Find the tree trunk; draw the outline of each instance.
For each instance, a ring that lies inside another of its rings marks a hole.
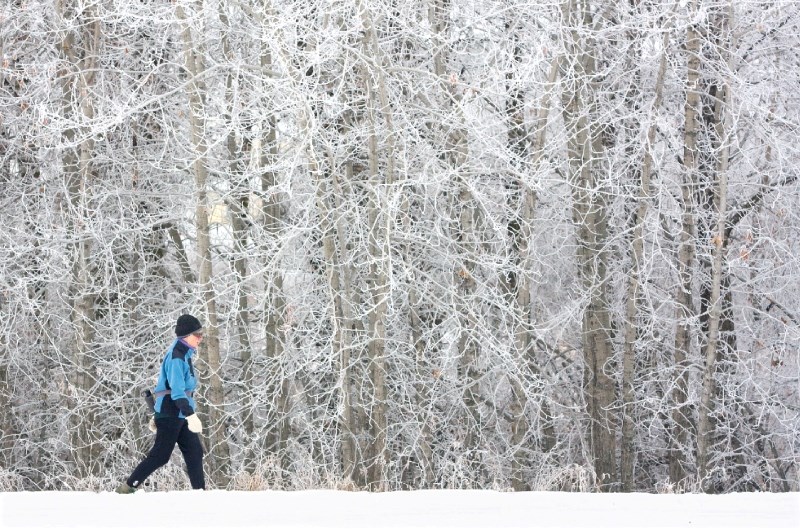
[[[730,108],[729,110],[730,87],[726,81],[721,94],[716,94],[714,116],[713,133],[719,145],[714,187],[715,194],[716,226],[711,241],[713,245],[713,258],[711,268],[711,285],[708,314],[708,336],[705,348],[705,358],[701,402],[698,414],[697,458],[698,477],[707,492],[714,492],[713,484],[708,480],[710,473],[710,449],[713,441],[715,429],[713,414],[715,406],[716,388],[715,374],[720,352],[720,333],[723,327],[732,327],[732,322],[723,313],[727,292],[723,293],[722,287],[730,285],[727,278],[723,278],[726,268],[727,205],[730,146],[731,140],[726,136],[729,128]],[[732,5],[728,14],[719,14],[718,36],[724,42],[728,42],[727,35],[731,23]],[[723,50],[722,57],[729,57],[729,52]]]
[[[371,56],[377,68],[375,72],[364,67],[364,78],[368,94],[369,145],[368,145],[370,197],[368,202],[370,270],[371,299],[370,309],[367,314],[371,334],[369,346],[371,380],[373,387],[373,397],[371,425],[373,447],[368,475],[370,487],[375,491],[384,491],[388,488],[386,467],[389,463],[389,454],[387,442],[388,421],[387,416],[388,402],[386,379],[387,374],[386,325],[389,298],[391,294],[390,274],[391,268],[391,232],[394,214],[390,209],[389,194],[393,192],[395,180],[394,162],[394,133],[392,126],[391,110],[384,73],[385,61],[379,45],[378,37],[371,12],[360,0],[359,7],[364,28],[364,51]],[[379,133],[384,140],[385,166],[381,167],[379,156],[378,120],[383,122]]]
[[[267,294],[265,298],[266,308],[266,358],[270,359],[275,371],[269,376],[272,381],[281,381],[277,388],[271,388],[271,393],[277,394],[276,421],[275,434],[268,437],[268,446],[273,447],[281,456],[282,469],[290,470],[291,462],[286,451],[290,436],[289,419],[291,376],[282,370],[286,346],[286,303],[284,298],[283,275],[279,266],[275,269],[267,272],[265,282]],[[271,116],[265,123],[267,130],[264,139],[264,145],[260,146],[261,187],[262,194],[266,197],[263,207],[264,229],[270,242],[280,242],[283,235],[284,209],[280,196],[277,191],[278,177],[272,169],[266,169],[274,164],[277,157],[277,139],[275,118]],[[251,356],[247,355],[245,366],[245,379],[252,382],[252,365]],[[266,49],[262,53],[262,68],[270,67],[271,60]]]
[[[458,382],[462,390],[463,410],[463,447],[470,470],[477,477],[483,470],[480,447],[481,442],[482,418],[479,408],[481,401],[480,396],[478,362],[479,348],[478,341],[473,332],[476,323],[467,300],[473,299],[477,286],[475,277],[476,269],[475,257],[478,246],[475,236],[477,220],[479,213],[466,182],[467,177],[462,176],[458,195],[455,201],[458,207],[453,206],[453,211],[460,211],[455,229],[456,239],[463,252],[463,257],[455,263],[454,277],[457,295],[453,309],[459,320],[459,339],[457,343],[458,364]],[[453,161],[453,166],[458,169],[466,162],[465,141],[459,134],[450,134],[450,140],[454,143],[448,147],[448,152],[464,153]]]
[[[634,490],[634,468],[635,460],[634,437],[634,410],[635,394],[634,387],[636,351],[636,342],[640,311],[639,307],[642,285],[642,272],[644,252],[644,224],[646,220],[651,194],[651,177],[653,169],[653,160],[652,149],[655,143],[656,125],[654,121],[648,129],[644,158],[641,171],[634,222],[634,231],[632,245],[632,267],[628,281],[623,361],[622,397],[624,406],[622,422],[622,431],[620,465],[620,477],[623,491],[630,492]],[[656,83],[652,114],[657,113],[661,107],[667,60],[667,50],[670,34],[665,32],[662,40],[663,52],[661,58]]]
[[[75,345],[73,351],[73,372],[71,378],[73,404],[69,407],[73,412],[70,433],[80,476],[91,476],[99,473],[101,464],[99,460],[100,446],[95,442],[92,426],[96,424],[94,409],[87,402],[95,386],[96,376],[92,358],[95,320],[91,270],[92,233],[87,225],[91,216],[88,204],[92,171],[93,136],[84,129],[69,128],[64,132],[65,142],[68,146],[78,141],[77,150],[69,146],[63,156],[63,168],[70,207],[68,223],[73,234],[73,265],[69,292],[72,306],[72,320],[75,331]],[[62,35],[61,48],[68,70],[62,73],[62,103],[65,116],[74,116],[76,122],[89,121],[94,117],[94,108],[91,96],[100,45],[101,25],[89,7],[80,16],[90,20],[79,35],[67,30]],[[58,14],[64,19],[69,10],[62,2],[56,6]]]
[[[444,100],[443,107],[446,113],[456,114],[455,123],[442,127],[445,162],[456,177],[458,184],[450,210],[453,223],[454,238],[461,252],[455,259],[453,276],[456,295],[453,311],[458,315],[459,327],[459,337],[457,342],[458,366],[458,383],[462,391],[463,407],[460,434],[463,438],[463,449],[470,472],[476,477],[482,473],[483,467],[480,456],[481,424],[478,362],[479,346],[473,332],[475,321],[467,300],[473,298],[476,288],[476,267],[475,258],[479,250],[475,230],[480,213],[472,197],[469,182],[470,177],[465,170],[469,161],[468,140],[463,123],[463,114],[458,105],[463,98],[455,84],[447,80],[447,69],[446,42],[450,16],[450,0],[430,0],[428,16],[433,33],[434,48],[433,65],[435,78]]]
[[[701,41],[698,29],[691,24],[687,30],[686,48],[688,56],[686,87],[686,101],[684,109],[684,147],[683,151],[684,181],[682,188],[682,204],[681,229],[679,238],[678,265],[679,285],[675,296],[677,324],[674,349],[675,381],[672,394],[673,401],[671,446],[669,460],[670,483],[680,487],[685,481],[688,471],[687,459],[689,451],[686,445],[691,424],[691,413],[688,406],[688,376],[692,341],[690,327],[690,321],[694,314],[693,303],[693,269],[695,257],[695,236],[696,228],[693,195],[697,179],[698,159],[697,138],[699,130],[699,76]],[[697,13],[697,0],[690,6],[690,12]]]
[[[366,486],[367,477],[363,470],[365,464],[358,441],[362,434],[358,411],[359,405],[352,383],[354,367],[359,361],[359,349],[353,345],[353,334],[364,335],[364,330],[360,319],[355,318],[352,308],[356,305],[349,266],[339,258],[347,249],[345,237],[344,216],[335,214],[339,209],[342,191],[339,181],[340,176],[334,171],[324,173],[312,146],[308,145],[309,172],[316,181],[316,200],[322,237],[322,248],[331,303],[332,355],[339,360],[338,382],[342,417],[338,424],[341,430],[340,460],[342,464],[343,478],[361,486]],[[352,164],[347,164],[347,180],[352,179]],[[333,207],[329,201],[337,201]],[[326,183],[330,188],[326,193]],[[301,123],[301,128],[308,124]]]
[[[203,345],[210,374],[208,378],[209,386],[209,416],[207,430],[210,441],[212,476],[217,486],[225,487],[230,478],[229,467],[230,453],[225,426],[224,394],[220,372],[221,365],[218,318],[215,293],[212,281],[213,273],[209,226],[207,150],[204,121],[204,90],[198,79],[203,71],[201,59],[194,46],[191,32],[183,6],[179,4],[177,8],[178,18],[184,26],[182,32],[186,70],[189,80],[187,89],[189,102],[191,143],[196,156],[192,166],[195,178],[197,251],[200,262],[198,282],[207,320],[204,324],[206,338]]]
[[[268,394],[277,395],[274,418],[276,426],[268,425],[267,446],[280,455],[282,469],[288,472],[292,463],[286,450],[291,436],[289,413],[293,378],[283,370],[287,341],[286,335],[287,309],[284,294],[284,277],[279,262],[275,270],[268,270],[265,274],[266,295],[264,300],[266,317],[266,358],[270,360],[273,372],[268,375],[270,381],[279,382],[270,386]],[[259,154],[259,166],[261,170],[261,192],[264,199],[262,210],[266,240],[264,247],[265,252],[270,252],[270,244],[280,242],[284,232],[285,210],[278,188],[278,176],[273,169],[278,157],[277,118],[272,114],[259,120],[262,139],[257,147]],[[263,73],[273,70],[274,61],[269,42],[262,39],[259,62]],[[261,27],[266,28],[267,20],[273,20],[277,14],[271,0],[263,0],[263,8],[257,15]],[[252,382],[252,357],[248,356],[245,363],[245,379]],[[267,83],[262,83],[264,93],[271,91]],[[268,421],[272,421],[272,416],[267,414]],[[252,418],[252,412],[247,415]]]
[[[511,212],[521,212],[511,217],[508,224],[508,232],[511,238],[515,269],[504,275],[503,281],[505,288],[511,297],[512,313],[518,321],[515,325],[515,348],[519,358],[518,373],[524,374],[530,371],[535,378],[541,377],[535,356],[531,301],[532,267],[530,255],[530,243],[534,236],[533,222],[538,197],[532,188],[513,176]],[[510,95],[506,108],[506,115],[509,122],[508,142],[510,150],[521,160],[530,161],[533,170],[538,169],[543,153],[550,105],[549,101],[560,63],[560,57],[556,57],[552,62],[545,91],[539,103],[534,132],[528,131],[524,124],[524,95],[518,90],[509,88]],[[528,490],[529,486],[522,473],[530,467],[528,440],[530,433],[530,423],[527,417],[528,397],[525,387],[515,374],[511,374],[512,396],[511,412],[515,419],[512,428],[511,444],[515,449],[511,474],[514,491]],[[541,430],[541,449],[547,454],[556,444],[549,399],[543,395],[538,407]],[[521,62],[518,47],[515,51],[515,61]],[[506,75],[509,83],[513,81],[513,72]]]
[[[251,369],[252,349],[250,338],[250,310],[248,302],[248,244],[249,228],[253,222],[249,219],[250,189],[244,169],[251,150],[251,140],[245,132],[239,146],[234,125],[235,102],[234,87],[235,77],[233,72],[228,72],[225,78],[226,113],[224,118],[229,130],[226,140],[230,185],[230,199],[227,201],[231,217],[233,257],[233,269],[236,280],[235,290],[236,322],[235,335],[238,348],[238,356],[242,363],[242,376],[235,387],[238,391],[235,399],[243,404],[243,426],[246,439],[253,440],[255,432],[253,417],[252,393],[245,390],[253,384]],[[223,55],[229,62],[234,60],[229,39],[232,29],[224,6],[221,2],[218,7],[219,18],[223,28],[221,41]],[[243,468],[247,473],[254,474],[256,456],[253,452],[253,444],[246,444],[248,449],[243,457]]]
[[[2,359],[2,364],[0,364],[0,468],[7,469],[12,468],[14,461],[12,451],[14,440],[17,436],[13,426],[13,420],[11,390],[9,383],[8,367],[5,360],[7,359],[6,346],[0,342],[0,359]]]
[[[607,370],[614,353],[610,335],[611,323],[609,311],[607,262],[608,214],[603,169],[598,161],[603,160],[603,145],[598,123],[592,121],[597,114],[592,85],[589,79],[596,74],[595,40],[579,31],[591,31],[592,19],[589,2],[570,2],[564,4],[564,19],[571,21],[571,69],[564,80],[564,118],[568,133],[569,182],[573,192],[573,221],[577,228],[577,260],[581,284],[589,299],[582,320],[582,337],[585,367],[584,380],[586,388],[587,407],[590,419],[591,449],[598,487],[604,492],[613,489],[618,483],[616,428],[617,421],[613,409],[617,384]]]

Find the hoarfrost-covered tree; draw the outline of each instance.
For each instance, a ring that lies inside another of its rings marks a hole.
[[[199,399],[207,426],[209,483],[237,489],[335,487],[377,491],[443,487],[609,491],[797,491],[800,430],[798,293],[797,64],[798,6],[793,2],[677,0],[539,2],[420,0],[195,0],[76,3],[59,0],[13,0],[0,5],[0,483],[3,489],[101,489],[118,480],[151,444],[139,391],[152,385],[176,316],[187,311],[201,316],[210,337],[201,348]],[[151,488],[179,488],[169,469],[153,474]]]

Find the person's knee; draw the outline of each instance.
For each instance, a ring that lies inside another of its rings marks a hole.
[[[169,462],[171,456],[171,452],[159,451],[155,451],[150,453],[149,457],[154,467],[161,467],[165,465]]]

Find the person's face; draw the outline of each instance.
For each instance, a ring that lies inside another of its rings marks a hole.
[[[191,347],[196,349],[203,340],[203,332],[197,332],[189,335],[183,340]]]

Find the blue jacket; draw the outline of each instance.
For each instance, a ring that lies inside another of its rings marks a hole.
[[[195,350],[180,339],[176,339],[168,350],[161,366],[159,379],[154,392],[157,396],[155,403],[156,418],[171,417],[184,418],[194,414],[196,404],[192,395],[197,386],[197,381],[192,364],[192,360]],[[172,392],[158,397],[158,393],[168,389]]]

